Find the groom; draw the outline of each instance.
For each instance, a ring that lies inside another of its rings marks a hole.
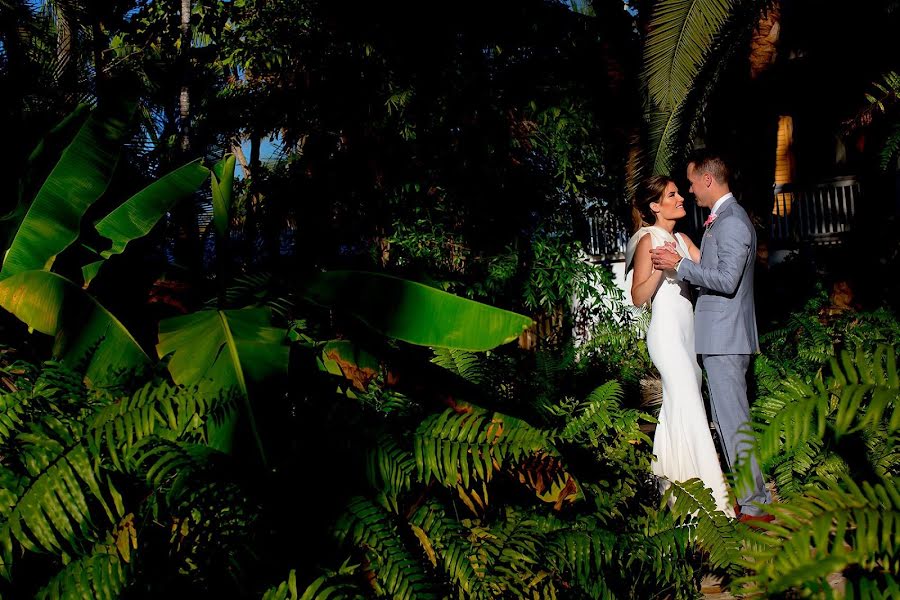
[[[748,215],[731,193],[729,188],[730,170],[721,156],[706,152],[697,155],[688,163],[687,176],[698,205],[712,210],[705,223],[699,264],[683,259],[669,248],[660,247],[651,251],[653,266],[659,270],[676,269],[678,278],[700,287],[695,309],[695,348],[706,370],[713,418],[720,436],[728,467],[732,472],[739,455],[750,451],[751,438],[740,430],[749,426],[749,406],[747,396],[746,374],[753,354],[759,350],[754,305],[753,269],[756,252],[756,234]],[[737,490],[738,516],[741,522],[771,521],[772,517],[754,504],[769,504],[771,500],[756,459],[751,459],[753,482],[751,487]]]

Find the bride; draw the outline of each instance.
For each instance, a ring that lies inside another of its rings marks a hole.
[[[639,307],[651,301],[651,319],[646,338],[650,357],[661,375],[663,399],[653,443],[655,458],[652,469],[664,490],[671,482],[699,478],[711,490],[718,509],[729,516],[735,515],[729,507],[727,490],[710,431],[701,393],[701,372],[694,349],[694,316],[688,284],[677,280],[673,271],[662,272],[652,269],[650,249],[668,244],[686,260],[699,261],[700,251],[687,236],[673,233],[676,221],[686,216],[682,198],[674,182],[667,176],[653,176],[643,183],[636,196],[634,205],[637,230],[629,242],[626,253],[626,269],[634,269],[631,291],[633,303]]]

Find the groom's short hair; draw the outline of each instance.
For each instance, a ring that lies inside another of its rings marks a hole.
[[[726,161],[721,155],[708,150],[701,150],[690,156],[688,164],[694,164],[694,170],[704,173],[708,173],[720,184],[730,184],[731,175],[731,171]]]

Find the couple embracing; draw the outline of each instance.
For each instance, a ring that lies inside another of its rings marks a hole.
[[[750,437],[742,430],[750,425],[746,378],[752,355],[759,350],[754,305],[753,271],[756,252],[756,234],[748,215],[730,192],[730,170],[721,156],[701,152],[688,163],[687,176],[698,206],[710,209],[699,249],[688,237],[674,231],[675,222],[687,215],[676,185],[670,177],[656,176],[644,182],[634,201],[642,225],[629,241],[625,264],[633,266],[632,299],[638,307],[650,301],[652,314],[647,336],[648,351],[662,378],[663,400],[654,439],[653,471],[663,483],[699,478],[712,491],[718,510],[745,522],[772,520],[764,508],[771,500],[756,460],[752,459],[752,485],[735,491],[735,503],[732,507],[710,430],[701,392],[701,371],[698,354],[706,371],[712,413],[728,469],[732,471],[739,457],[750,452]],[[692,305],[691,288],[697,288],[696,310]]]

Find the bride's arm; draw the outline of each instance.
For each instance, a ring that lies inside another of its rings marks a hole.
[[[641,306],[651,299],[658,287],[662,276],[662,271],[655,270],[652,266],[650,253],[651,245],[651,235],[645,235],[638,243],[634,257],[634,271],[631,291],[632,301],[635,306]]]
[[[686,245],[688,249],[689,255],[690,260],[695,263],[699,263],[700,259],[700,250],[694,243],[689,236],[682,233],[678,233],[678,234]]]

